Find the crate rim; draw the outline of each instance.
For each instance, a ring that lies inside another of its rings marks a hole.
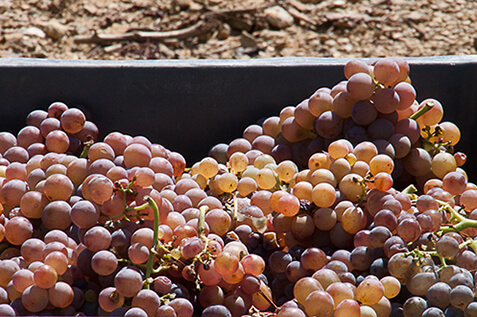
[[[21,58],[0,58],[0,67],[36,67],[59,68],[67,67],[90,68],[153,68],[157,67],[162,68],[187,68],[216,67],[220,68],[233,67],[290,67],[323,66],[330,66],[343,65],[348,61],[357,58],[339,58],[317,57],[285,57],[263,58],[241,60],[229,59],[167,59],[145,60],[87,60],[57,59]],[[477,54],[471,55],[450,55],[418,57],[403,57],[412,65],[457,65],[477,63]],[[371,60],[376,58],[358,58],[356,59]]]

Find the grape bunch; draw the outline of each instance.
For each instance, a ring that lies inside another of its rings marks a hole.
[[[344,67],[345,80],[330,88],[322,87],[297,105],[284,107],[278,114],[247,127],[240,138],[214,146],[206,157],[188,167],[184,156],[142,136],[132,136],[115,131],[100,139],[99,129],[81,110],[56,101],[45,110],[34,110],[27,116],[26,126],[15,135],[7,131],[0,134],[0,316],[54,315],[67,316],[159,316],[182,317],[293,316],[376,317],[399,316],[477,316],[477,185],[469,181],[463,167],[467,155],[454,150],[461,136],[457,125],[443,120],[443,105],[433,98],[418,102],[415,88],[411,85],[409,64],[401,58],[384,58],[370,61],[350,60]]]

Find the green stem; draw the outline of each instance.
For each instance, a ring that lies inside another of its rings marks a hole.
[[[425,105],[424,106],[409,117],[411,119],[416,120],[420,117],[426,113],[434,107],[434,102],[432,101],[427,101]]]
[[[455,220],[459,222],[456,226],[463,222],[468,221],[475,222],[477,226],[477,221],[468,219],[463,216],[454,210],[454,208],[447,203],[440,202],[442,205],[442,209],[450,213],[451,215],[451,220]]]
[[[153,242],[149,256],[149,257],[146,264],[147,267],[146,272],[145,279],[147,279],[151,276],[153,269],[153,262],[155,253],[154,251],[158,243],[158,238],[159,216],[159,212],[158,207],[154,200],[150,197],[148,195],[145,199],[150,208],[153,210],[154,216],[154,220],[153,227],[154,231],[153,238]],[[147,288],[149,288],[149,284],[148,283]]]
[[[412,184],[408,186],[402,191],[402,193],[407,195],[408,194],[414,194],[419,190],[415,187],[416,186]]]
[[[144,209],[151,206],[150,205],[149,203],[148,203],[147,203],[134,207],[126,207],[126,211],[139,211]]]
[[[469,247],[473,249],[474,253],[476,253],[477,255],[477,240],[472,240],[472,241],[469,245]]]
[[[82,151],[80,155],[80,158],[87,158],[90,147],[94,144],[94,142],[93,140],[89,140],[89,141],[84,142],[84,146]]]

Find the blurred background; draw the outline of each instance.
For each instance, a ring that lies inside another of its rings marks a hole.
[[[475,54],[477,45],[477,1],[453,0],[290,0],[276,1],[254,0],[123,0],[0,0],[0,57],[24,57],[66,59],[239,59],[294,56],[301,56],[347,58],[352,57],[462,55]]]

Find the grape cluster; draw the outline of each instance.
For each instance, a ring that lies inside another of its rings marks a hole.
[[[330,88],[320,88],[296,106],[287,106],[278,114],[246,127],[241,138],[212,147],[208,156],[188,167],[183,156],[143,137],[111,132],[99,141],[99,130],[80,110],[55,101],[47,110],[35,110],[27,116],[27,126],[16,134],[0,132],[0,312],[1,316],[46,315],[211,317],[216,316],[372,316],[477,316],[477,186],[469,181],[462,167],[467,156],[453,149],[461,137],[457,125],[443,120],[443,107],[435,98],[418,102],[409,77],[409,64],[399,57],[366,61],[351,60],[344,67],[345,80]]]

